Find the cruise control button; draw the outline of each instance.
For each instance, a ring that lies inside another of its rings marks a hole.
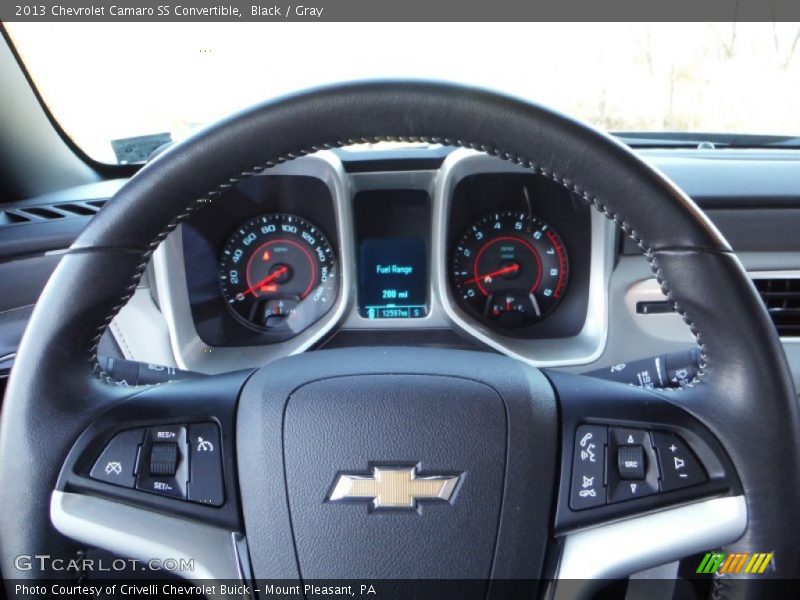
[[[118,433],[107,445],[95,463],[90,473],[91,478],[126,487],[132,488],[135,484],[135,472],[137,456],[144,433],[144,429],[133,429]]]
[[[192,501],[217,506],[221,506],[224,502],[223,476],[221,458],[221,448],[219,431],[216,425],[212,423],[190,425],[188,440],[190,459],[190,480],[188,484],[187,498]]]
[[[137,487],[141,490],[172,497],[179,498],[185,498],[185,492],[182,485],[174,477],[146,477],[141,479]]]
[[[186,498],[186,485],[188,477],[188,467],[186,437],[186,427],[181,425],[172,425],[168,426],[158,426],[149,428],[142,448],[139,471],[136,483],[137,489],[161,495],[179,498]]]
[[[652,432],[653,440],[657,451],[661,474],[661,491],[670,491],[696,485],[706,481],[707,477],[703,467],[684,441],[676,435],[662,432]]]
[[[577,428],[574,441],[573,458],[573,466],[570,495],[570,505],[573,510],[581,510],[605,504],[606,500],[606,489],[604,480],[605,466],[605,448],[607,441],[607,430],[606,426],[588,425],[582,425]]]
[[[179,450],[177,442],[157,442],[152,444],[150,451],[150,459],[149,474],[152,476],[174,476],[177,470],[179,455]]]

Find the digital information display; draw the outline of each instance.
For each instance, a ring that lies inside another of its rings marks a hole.
[[[363,317],[370,319],[403,318],[420,318],[427,315],[427,267],[426,246],[421,238],[369,238],[361,241],[359,253],[359,314]]]

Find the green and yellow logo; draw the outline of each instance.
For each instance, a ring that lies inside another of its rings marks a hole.
[[[701,574],[737,574],[741,573],[752,574],[762,574],[773,560],[773,553],[706,553],[697,569],[696,573]]]

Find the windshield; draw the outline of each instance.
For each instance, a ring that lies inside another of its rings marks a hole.
[[[492,88],[552,106],[613,132],[687,132],[788,135],[800,135],[800,25],[795,23],[625,24],[336,23],[156,24],[132,23],[8,23],[6,27],[45,102],[68,135],[94,159],[108,163],[141,161],[154,148],[167,141],[179,139],[215,119],[259,101],[304,88],[345,80],[402,77],[444,79]]]

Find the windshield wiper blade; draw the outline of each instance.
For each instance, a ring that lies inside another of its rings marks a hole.
[[[738,135],[728,145],[728,147],[735,148],[796,148],[800,147],[800,136],[778,135]]]
[[[613,135],[625,144],[634,148],[697,148],[705,144],[711,144],[716,147],[716,144],[707,139],[682,136],[678,138],[674,137],[669,134],[651,133],[614,133]]]
[[[800,136],[782,135],[736,134],[681,132],[620,132],[613,134],[622,142],[634,148],[690,148],[705,149],[728,148],[800,148]]]

